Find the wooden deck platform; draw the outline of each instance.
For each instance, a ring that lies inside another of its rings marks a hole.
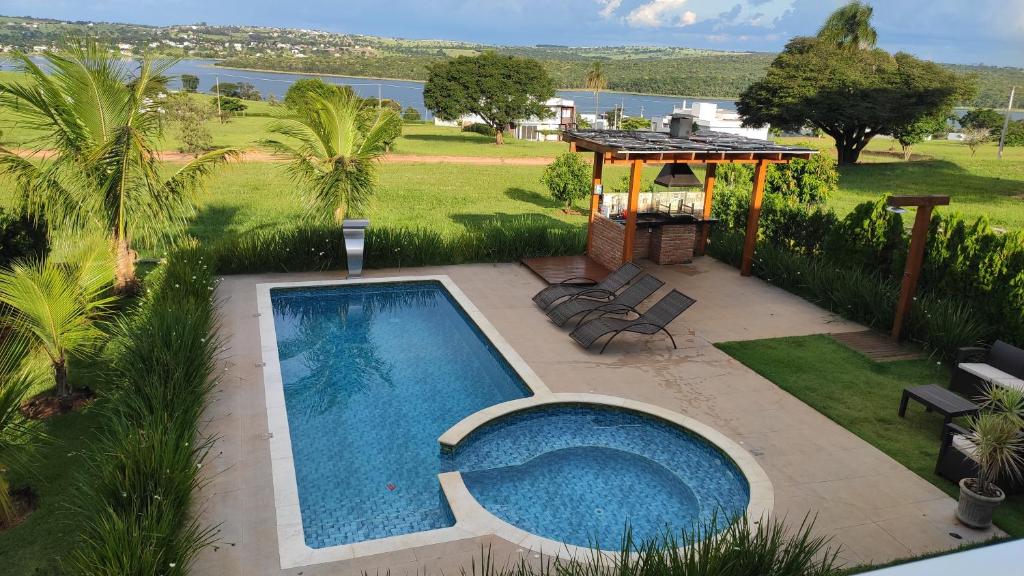
[[[574,278],[590,278],[592,282],[580,280],[569,283],[586,285],[603,280],[611,271],[585,255],[573,256],[526,258],[522,259],[521,263],[526,266],[537,275],[549,284],[559,283]]]
[[[888,335],[871,330],[866,331],[830,334],[833,339],[849,348],[862,354],[876,362],[887,362],[925,358],[924,353],[914,347],[893,341]]]

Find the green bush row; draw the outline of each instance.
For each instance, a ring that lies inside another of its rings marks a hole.
[[[212,442],[198,426],[205,401],[212,388],[217,344],[212,298],[213,270],[196,249],[185,248],[173,254],[168,263],[148,276],[146,296],[116,326],[115,382],[103,403],[104,423],[75,499],[83,509],[80,543],[68,561],[74,573],[94,575],[133,574],[185,575],[197,552],[212,541],[213,531],[200,525],[189,512],[193,496],[202,483],[200,469]]]
[[[767,195],[762,209],[759,244],[755,258],[754,274],[846,317],[883,330],[891,326],[909,241],[901,216],[885,209],[885,199],[861,204],[842,220],[830,210],[795,203],[775,195]],[[948,357],[959,347],[999,338],[1019,344],[1024,343],[1024,237],[1020,233],[996,234],[983,219],[970,226],[956,215],[933,217],[922,278],[907,327],[909,335],[943,357]],[[748,203],[744,195],[727,193],[715,199],[715,213],[722,223],[709,250],[712,255],[738,266]]]
[[[442,232],[426,229],[371,227],[367,229],[364,266],[368,268],[403,267],[456,264],[478,262],[508,262],[527,257],[581,254],[585,248],[586,232],[583,227],[569,224],[552,227],[550,220],[522,217],[503,221],[493,221],[462,232]],[[339,227],[317,226],[305,226],[289,229],[257,232],[216,242],[206,248],[218,272],[226,274],[268,272],[294,272],[345,268],[344,242]]]

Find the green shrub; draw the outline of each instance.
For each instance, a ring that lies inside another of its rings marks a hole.
[[[146,277],[147,293],[116,329],[118,334],[114,385],[103,403],[105,423],[79,486],[77,499],[86,521],[81,527],[81,542],[70,557],[70,566],[80,574],[187,574],[195,555],[213,540],[213,529],[201,527],[191,513],[192,498],[202,483],[199,471],[210,447],[211,439],[202,435],[199,422],[206,400],[214,385],[215,352],[218,346],[212,300],[213,268],[194,247],[174,252],[168,263]]]
[[[713,523],[677,537],[671,534],[644,542],[634,542],[628,527],[619,549],[619,555],[612,557],[595,552],[566,559],[559,558],[538,566],[532,565],[522,558],[499,567],[488,549],[482,551],[480,564],[473,562],[468,570],[463,570],[463,576],[765,576],[837,576],[841,573],[837,565],[839,547],[832,547],[828,538],[812,535],[812,522],[805,520],[795,529],[789,529],[778,519],[764,518],[754,524],[743,516],[722,531],[717,530]]]
[[[479,134],[490,137],[495,137],[496,133],[495,129],[489,125],[482,123],[472,123],[462,127],[462,131]]]
[[[441,233],[430,229],[384,228],[371,227],[367,229],[364,266],[368,268],[427,266],[479,262],[512,262],[524,257],[582,254],[586,240],[585,227],[567,224],[552,226],[550,219],[523,217],[506,220],[494,220],[465,231]],[[209,258],[218,272],[223,274],[310,271],[346,268],[342,234],[340,228],[319,226],[305,227],[283,230],[261,231],[223,240],[208,247]]]
[[[825,250],[829,257],[889,275],[901,274],[906,255],[908,242],[905,237],[902,216],[886,209],[886,201],[883,197],[877,201],[863,203],[857,206],[830,231],[826,243]]]
[[[572,152],[565,152],[556,157],[545,169],[540,180],[548,189],[553,198],[563,203],[567,209],[571,206],[573,202],[584,198],[590,193],[592,183],[591,166],[577,154]]]
[[[18,216],[0,208],[0,267],[8,267],[13,261],[26,259],[35,260],[43,258],[49,250],[47,227],[44,221],[37,221],[27,216]]]
[[[836,160],[827,154],[815,154],[806,160],[798,159],[788,163],[769,165],[766,175],[766,192],[780,195],[807,204],[822,204],[838,190],[839,176]]]
[[[816,154],[806,160],[798,159],[786,164],[769,164],[766,174],[765,189],[766,197],[776,195],[794,202],[813,205],[824,204],[827,199],[838,190],[839,176],[836,160],[827,154]],[[716,192],[737,193],[749,196],[752,188],[754,169],[750,164],[727,163],[718,165],[716,172]]]
[[[415,108],[410,106],[405,109],[402,114],[402,119],[407,122],[417,122],[421,120],[421,115],[419,111]]]

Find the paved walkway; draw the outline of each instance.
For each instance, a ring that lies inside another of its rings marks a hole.
[[[621,396],[666,407],[709,424],[750,450],[771,478],[775,491],[775,514],[797,522],[808,514],[817,515],[817,530],[844,547],[843,560],[849,564],[874,563],[952,548],[993,535],[967,529],[955,523],[952,499],[896,462],[715,348],[713,342],[863,330],[862,326],[847,322],[794,296],[752,278],[741,278],[736,270],[707,258],[692,266],[650,267],[658,277],[699,301],[670,327],[680,347],[674,351],[666,340],[622,337],[602,356],[585,352],[534,308],[529,297],[543,285],[528,269],[517,264],[473,265],[401,270],[402,274],[448,274],[554,392],[588,392]],[[390,570],[393,576],[426,572],[456,574],[487,545],[501,564],[509,557],[536,560],[536,553],[492,537],[422,547],[350,561],[279,571],[270,460],[254,287],[257,283],[338,278],[338,273],[227,276],[218,288],[225,342],[223,380],[209,408],[210,431],[220,437],[208,467],[211,480],[199,499],[204,522],[221,524],[221,543],[202,554],[193,574],[215,576],[353,574]],[[370,271],[368,276],[396,275],[396,271]]]

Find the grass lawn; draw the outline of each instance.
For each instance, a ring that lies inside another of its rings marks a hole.
[[[13,487],[31,486],[38,497],[37,508],[23,523],[12,529],[0,533],[0,573],[13,575],[60,574],[58,568],[60,559],[77,545],[80,531],[80,519],[75,507],[74,488],[86,462],[86,452],[95,435],[95,430],[103,416],[95,404],[75,412],[32,423],[45,437],[34,441],[26,469],[12,468],[10,478]],[[72,366],[71,375],[76,386],[88,386],[97,391],[109,379],[101,375],[104,364],[98,361],[95,366]]]
[[[750,368],[887,454],[955,498],[958,492],[957,485],[933,473],[938,451],[942,418],[934,413],[927,413],[919,405],[911,404],[905,419],[898,418],[897,411],[903,387],[931,383],[946,383],[949,376],[945,368],[929,360],[876,363],[823,335],[752,341],[722,343],[717,346]],[[996,523],[1011,536],[1024,537],[1024,495],[1009,497],[996,514]],[[821,365],[830,367],[827,378],[822,376]]]
[[[388,164],[381,167],[379,191],[373,201],[368,215],[374,226],[405,227],[424,227],[442,231],[465,229],[489,220],[522,217],[543,218],[555,226],[584,225],[586,216],[565,214],[539,181],[543,168],[535,166],[470,166],[446,164]],[[211,181],[199,204],[199,213],[190,227],[190,233],[202,240],[212,240],[224,234],[239,234],[253,230],[292,226],[301,220],[304,210],[295,187],[279,163],[243,163],[231,165],[220,171]]]
[[[857,165],[841,168],[840,192],[829,200],[829,206],[844,215],[859,203],[875,200],[886,194],[946,194],[952,197],[951,206],[939,208],[939,212],[958,212],[971,219],[987,216],[992,225],[1017,230],[1024,229],[1024,148],[1005,148],[1003,161],[997,158],[997,144],[984,144],[973,157],[967,146],[957,142],[941,141],[924,142],[914,147],[915,158],[909,162],[903,161],[897,144],[890,154],[891,139],[876,138],[868,146]],[[789,142],[809,142],[834,156],[835,150],[830,139],[799,139],[784,139]],[[912,215],[905,215],[905,221],[912,222]]]

